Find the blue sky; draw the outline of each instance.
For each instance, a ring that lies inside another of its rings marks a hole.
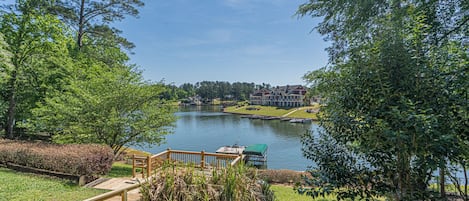
[[[140,11],[140,18],[129,18],[114,25],[123,31],[123,35],[137,45],[131,56],[131,62],[141,66],[145,79],[155,81],[164,80],[165,83],[179,85],[186,82],[193,83],[206,80],[215,81],[269,83],[273,85],[304,84],[302,77],[305,73],[323,66],[327,63],[327,54],[324,49],[328,45],[316,31],[311,32],[312,28],[317,25],[318,20],[307,17],[299,19],[294,15],[299,5],[307,0],[148,0]]]

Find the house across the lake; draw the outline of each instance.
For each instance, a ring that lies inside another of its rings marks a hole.
[[[289,85],[285,86],[279,86],[269,89],[261,89],[257,90],[252,94],[250,96],[250,105],[264,105],[268,106],[289,107],[300,107],[305,105],[306,95],[307,91],[306,87],[299,85],[294,85],[292,86]]]

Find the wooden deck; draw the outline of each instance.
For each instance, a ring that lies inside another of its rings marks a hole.
[[[144,181],[144,179],[138,178],[112,178],[104,182],[98,184],[92,187],[92,188],[108,190],[112,191],[115,190],[127,188],[135,184],[137,184]],[[135,201],[139,200],[141,195],[140,196],[139,188],[136,189],[132,190],[131,190],[127,192],[127,200],[130,201]],[[105,200],[112,201],[120,201],[122,200],[121,196],[115,196],[113,197]]]
[[[153,171],[157,171],[162,166],[165,161],[177,162],[187,164],[192,164],[204,171],[214,168],[224,168],[238,164],[243,159],[243,155],[213,153],[203,152],[205,151],[198,152],[174,150],[167,149],[167,150],[155,155],[143,157],[134,155],[132,162],[132,172],[133,178],[113,178],[93,186],[93,188],[110,190],[111,191],[85,200],[86,201],[99,201],[104,200],[119,201],[117,200],[125,201],[129,201],[139,200],[140,196],[139,190],[141,184],[151,177]],[[137,168],[141,170],[141,174],[136,173]],[[206,175],[210,175],[208,171]]]
[[[147,156],[145,157],[133,155],[132,166],[132,173],[133,177],[137,177],[136,170],[141,169],[142,177],[146,177],[151,176],[152,170],[158,169],[163,165],[165,161],[175,161],[180,162],[186,164],[193,164],[197,167],[203,168],[225,168],[229,166],[233,166],[237,164],[242,161],[244,156],[240,153],[236,154],[212,153],[207,152],[203,151],[199,152],[190,151],[174,150],[169,149],[152,156]]]

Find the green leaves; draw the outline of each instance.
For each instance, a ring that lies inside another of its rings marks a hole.
[[[165,134],[169,134],[175,120],[172,107],[160,99],[161,95],[166,89],[162,83],[146,83],[135,66],[127,63],[129,58],[122,48],[131,48],[132,44],[120,36],[121,31],[109,26],[110,22],[123,19],[125,15],[137,15],[138,11],[136,7],[143,6],[142,2],[137,0],[127,1],[53,1],[19,0],[14,5],[6,7],[0,18],[0,31],[5,37],[5,43],[0,34],[0,96],[0,125],[4,127],[9,138],[17,138],[24,134],[51,136],[56,143],[99,143],[108,145],[114,149],[115,155],[125,145],[155,144],[161,142]],[[74,39],[76,34],[80,39],[77,49]],[[67,27],[59,19],[72,23]],[[82,47],[81,39],[85,40],[87,45]],[[77,28],[76,33],[72,28],[75,24]],[[102,21],[101,25],[96,25],[96,21]]]
[[[463,42],[467,29],[467,21],[458,13],[467,13],[467,7],[463,1],[442,2],[438,1],[414,2],[388,1],[311,1],[300,6],[297,14],[301,16],[308,15],[323,17],[323,21],[316,29],[334,44],[329,48],[330,64],[322,69],[308,73],[304,78],[311,83],[314,90],[324,98],[325,103],[322,109],[321,124],[330,140],[315,141],[313,137],[303,139],[305,154],[319,165],[320,170],[336,188],[344,189],[343,197],[352,197],[358,194],[368,196],[367,191],[379,194],[390,194],[398,200],[428,199],[427,185],[432,176],[426,173],[435,171],[439,167],[444,167],[446,160],[453,161],[460,157],[467,145],[467,124],[468,110],[467,103],[468,85],[467,72],[467,58],[468,46]],[[362,161],[367,161],[371,171],[364,171],[358,174],[355,165],[347,166],[340,162],[349,157]],[[329,156],[342,155],[334,162],[324,162]],[[375,176],[371,183],[359,183]],[[323,150],[334,150],[326,155]],[[357,173],[343,176],[351,172]]]
[[[55,141],[63,143],[101,143],[106,144],[113,148],[116,155],[122,146],[139,145],[143,143],[152,144],[159,144],[163,139],[163,135],[171,133],[171,126],[175,120],[172,107],[158,98],[165,89],[162,84],[152,84],[143,82],[140,75],[125,67],[111,69],[95,65],[94,66],[80,70],[86,77],[72,79],[65,93],[59,92],[48,98],[44,104],[33,111],[38,118],[33,121],[36,126],[43,127],[53,135]]]

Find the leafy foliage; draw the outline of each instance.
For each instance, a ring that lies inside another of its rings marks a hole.
[[[2,89],[6,88],[6,80],[8,80],[8,72],[10,72],[12,67],[11,60],[12,54],[7,49],[8,44],[4,41],[4,36],[0,32],[0,89]],[[4,111],[6,111],[7,107],[7,101],[2,98],[0,100],[0,122],[4,122],[3,119],[4,121],[6,115]],[[4,90],[0,90],[1,92],[0,97],[3,97]],[[0,124],[0,128],[4,126],[1,126],[4,123],[0,123]]]
[[[95,66],[85,70],[86,77],[73,79],[65,92],[56,92],[53,96],[46,98],[45,102],[33,111],[35,118],[31,120],[33,127],[42,131],[46,131],[53,135],[54,141],[62,143],[100,143],[109,145],[117,155],[123,146],[139,145],[143,143],[152,144],[159,143],[163,140],[163,136],[171,131],[170,125],[175,121],[172,107],[159,99],[160,93],[166,89],[160,84],[142,83],[140,74],[125,68],[104,69]]]
[[[96,176],[103,175],[110,171],[113,160],[113,154],[111,149],[105,146],[92,144],[86,145],[73,144],[69,145],[60,145],[44,143],[24,142],[20,141],[0,140],[0,163],[4,163],[8,162],[29,167],[70,174],[80,176]]]
[[[269,183],[288,184],[300,184],[302,181],[303,176],[307,176],[302,172],[292,170],[280,169],[281,170],[270,169],[266,169],[264,170],[258,170],[258,178],[259,178]]]
[[[97,143],[109,145],[117,155],[123,146],[161,143],[164,135],[170,133],[172,124],[175,120],[172,108],[161,99],[161,94],[167,90],[162,83],[151,83],[144,81],[137,67],[129,63],[129,58],[124,49],[134,46],[120,36],[120,31],[108,25],[117,20],[123,20],[126,15],[136,16],[138,12],[137,8],[144,5],[141,1],[86,1],[82,0],[66,1],[34,0],[17,0],[14,4],[2,7],[0,22],[0,30],[5,39],[0,41],[0,56],[1,60],[0,75],[7,80],[0,83],[0,123],[8,138],[24,138],[23,134],[51,137],[57,143]]]
[[[444,169],[447,162],[455,161],[462,156],[466,156],[468,127],[468,93],[469,83],[467,78],[468,64],[467,54],[468,48],[467,42],[468,16],[463,14],[468,12],[468,1],[417,1],[413,2],[393,1],[319,1],[311,0],[299,7],[298,14],[324,18],[316,29],[333,43],[328,49],[330,57],[329,65],[305,75],[305,79],[311,83],[317,93],[324,97],[325,106],[321,108],[321,124],[324,133],[318,141],[310,132],[304,138],[304,154],[318,164],[322,182],[318,186],[324,188],[331,187],[341,189],[338,198],[354,198],[358,195],[370,199],[375,195],[385,195],[396,200],[424,200],[435,196],[426,190],[432,174],[437,168]]]
[[[127,49],[131,49],[135,46],[125,38],[120,36],[122,31],[108,25],[114,22],[123,20],[127,15],[134,16],[138,16],[138,7],[141,7],[145,4],[139,0],[107,0],[103,1],[87,0],[58,0],[48,7],[49,12],[55,13],[57,15],[65,22],[77,30],[76,39],[79,49],[87,45],[95,46],[100,41],[111,41],[118,44]]]
[[[172,163],[166,163],[162,169],[156,172],[154,177],[152,177],[149,183],[141,187],[142,200],[147,201],[169,200],[173,201],[180,200],[191,200],[195,201],[202,200],[218,200],[222,201],[239,200],[251,201],[260,200],[272,201],[276,198],[270,189],[270,185],[264,182],[259,182],[255,176],[254,170],[241,165],[224,169],[213,169],[210,177],[202,171],[197,170],[192,167],[182,167]]]
[[[0,31],[4,34],[7,45],[6,50],[12,53],[11,58],[11,67],[5,69],[6,74],[8,75],[6,85],[0,89],[4,101],[8,103],[5,116],[2,120],[6,133],[9,138],[15,138],[15,130],[16,122],[20,122],[25,118],[30,115],[31,108],[34,107],[35,103],[42,100],[49,89],[61,84],[58,80],[62,77],[64,72],[67,67],[67,52],[65,29],[56,17],[47,14],[43,15],[43,9],[38,6],[42,1],[19,1],[15,6],[8,8],[8,12],[2,13],[0,24]]]
[[[271,86],[266,84],[260,85],[255,85],[254,83],[238,82],[231,83],[222,81],[202,81],[194,84],[188,83],[183,84],[178,87],[174,85],[170,85],[168,86],[171,90],[164,94],[164,98],[169,100],[170,99],[174,100],[187,98],[189,97],[198,96],[204,100],[209,100],[217,98],[224,100],[236,100],[240,101],[249,99],[249,95],[255,91],[253,90],[263,87]]]

